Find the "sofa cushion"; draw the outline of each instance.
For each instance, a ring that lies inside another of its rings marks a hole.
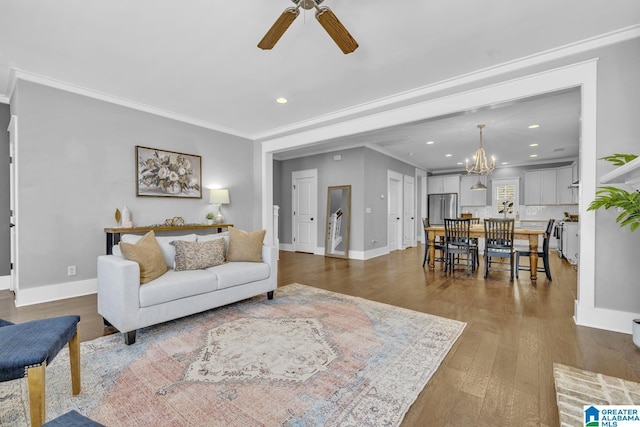
[[[143,286],[140,287],[139,291],[140,307],[146,307],[156,305],[192,296],[211,292],[217,289],[217,276],[205,270],[193,270],[176,272],[175,270],[170,269],[165,274]]]
[[[229,245],[226,257],[227,261],[232,262],[262,262],[262,249],[263,241],[267,230],[262,230],[251,232],[244,231],[233,228],[229,228]]]
[[[209,271],[213,273],[217,276],[217,285],[218,289],[222,289],[266,279],[270,277],[270,267],[267,263],[245,262],[231,262],[209,268],[204,271]]]
[[[206,242],[196,242],[174,241],[170,244],[174,246],[176,251],[175,260],[175,271],[202,269],[214,266],[219,265],[225,262],[224,251],[224,239],[217,239]]]
[[[197,235],[197,242],[205,242],[219,239],[223,239],[225,244],[225,259],[228,248],[229,236],[229,232],[227,231],[215,234]]]
[[[162,251],[156,239],[153,231],[150,231],[134,244],[124,242],[120,242],[119,246],[122,253],[126,259],[139,263],[140,277],[140,284],[145,284],[163,275],[167,270],[167,266],[164,261]]]
[[[162,251],[167,267],[173,268],[175,256],[175,248],[170,243],[177,240],[195,242],[197,238],[196,234],[187,234],[189,235],[173,236],[156,236],[156,239]],[[121,241],[134,244],[142,237],[138,235],[128,234],[121,235]]]

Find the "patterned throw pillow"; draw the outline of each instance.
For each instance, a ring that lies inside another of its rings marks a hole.
[[[225,262],[224,251],[224,239],[217,239],[212,241],[202,242],[191,242],[176,240],[169,243],[175,247],[176,254],[175,259],[175,271],[193,270],[202,269],[222,264]]]
[[[232,262],[237,262],[241,261],[248,262],[262,262],[262,248],[266,230],[262,230],[251,232],[247,232],[230,227],[229,230],[229,243],[227,253],[227,261]]]
[[[125,258],[139,263],[140,273],[140,284],[145,284],[159,277],[167,271],[167,266],[161,249],[156,239],[153,231],[150,231],[146,234],[134,244],[123,242],[119,243],[120,250]]]

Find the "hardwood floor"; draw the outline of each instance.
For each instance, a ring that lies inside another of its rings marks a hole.
[[[365,261],[345,260],[300,253],[280,252],[278,285],[283,286],[295,282],[467,322],[467,327],[439,368],[406,415],[402,426],[475,426],[480,425],[503,426],[557,426],[558,422],[552,371],[552,363],[561,363],[634,381],[640,381],[640,350],[636,349],[629,335],[576,326],[572,317],[577,285],[577,271],[553,253],[551,257],[552,283],[539,273],[538,283],[532,283],[527,272],[521,272],[519,280],[509,283],[508,272],[491,271],[488,280],[483,279],[481,269],[469,278],[463,268],[446,275],[438,262],[434,271],[422,267],[423,245]],[[55,315],[76,313],[81,315],[80,336],[84,342],[104,334],[101,317],[96,312],[96,296],[92,295],[15,309],[10,291],[1,291],[0,296],[0,317],[18,322]]]

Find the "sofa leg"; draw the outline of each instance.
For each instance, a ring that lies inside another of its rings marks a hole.
[[[268,300],[272,300],[274,295],[274,291],[268,291],[267,294]]]
[[[136,330],[132,330],[134,331],[125,332],[124,334],[125,344],[127,345],[131,345],[135,343],[136,339]]]
[[[113,326],[107,319],[103,317],[103,323],[105,327],[111,327]]]

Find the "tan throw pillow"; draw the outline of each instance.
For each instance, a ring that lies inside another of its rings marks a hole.
[[[119,243],[120,250],[126,259],[134,261],[138,263],[140,267],[140,284],[145,284],[159,277],[167,271],[167,266],[161,249],[156,239],[153,231],[150,231],[134,244],[123,242]]]
[[[202,269],[218,265],[223,264],[225,260],[224,255],[224,240],[222,238],[205,242],[191,242],[176,240],[169,243],[175,247],[175,271],[193,270]]]
[[[263,241],[267,230],[261,230],[248,233],[244,231],[233,228],[229,228],[229,241],[227,253],[227,261],[232,262],[246,261],[247,262],[262,262],[262,249]]]

